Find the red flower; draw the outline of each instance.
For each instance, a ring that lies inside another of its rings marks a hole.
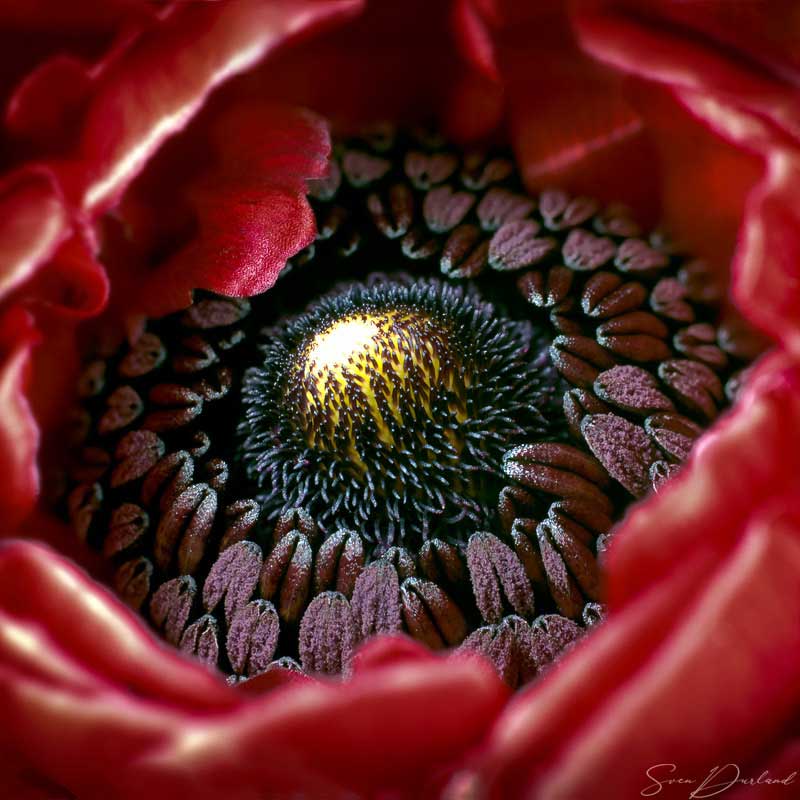
[[[139,797],[143,796],[407,796],[472,789],[492,797],[639,797],[655,764],[675,764],[675,775],[701,782],[715,764],[734,763],[744,777],[789,777],[798,748],[795,725],[800,688],[798,505],[794,485],[800,459],[797,265],[800,261],[798,58],[793,48],[799,22],[792,3],[575,3],[569,16],[549,5],[462,1],[417,9],[386,3],[363,11],[356,2],[238,2],[152,6],[130,0],[69,12],[46,2],[4,12],[9,168],[0,193],[0,403],[0,463],[7,478],[0,502],[7,535],[43,539],[98,570],[46,509],[40,469],[57,430],[88,317],[96,339],[124,319],[180,308],[195,287],[241,296],[268,290],[285,260],[314,239],[313,217],[304,198],[306,180],[323,175],[329,146],[323,115],[347,126],[386,117],[409,123],[438,111],[441,128],[459,141],[483,137],[505,123],[530,189],[551,183],[634,204],[653,219],[660,217],[726,278],[739,311],[776,341],[778,351],[762,361],[734,411],[711,429],[677,480],[632,511],[614,541],[609,562],[610,619],[544,679],[512,700],[489,668],[478,660],[436,657],[403,641],[383,638],[363,649],[347,683],[278,685],[259,698],[236,692],[162,645],[106,590],[49,548],[27,541],[10,542],[0,553],[0,624],[3,766],[9,796]],[[739,788],[748,797],[781,789]]]

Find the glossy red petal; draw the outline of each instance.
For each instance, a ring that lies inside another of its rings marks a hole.
[[[760,178],[763,171],[763,160],[751,151],[720,139],[708,126],[689,114],[673,93],[667,89],[636,81],[629,86],[629,97],[644,120],[652,148],[652,158],[646,169],[658,180],[652,191],[659,208],[659,221],[686,252],[705,260],[711,271],[717,275],[721,296],[731,279],[730,266],[749,193]]]
[[[270,101],[305,106],[329,118],[333,127],[344,132],[383,122],[398,122],[401,126],[426,125],[442,119],[450,91],[465,69],[465,63],[455,50],[451,29],[450,3],[425,0],[407,0],[403,3],[383,2],[366,3],[363,12],[347,24],[283,51],[251,72],[236,85],[236,92],[258,102]]]
[[[748,769],[747,777],[765,775],[769,778],[783,782],[781,784],[764,781],[754,786],[748,785],[733,788],[729,800],[768,800],[775,795],[776,791],[792,792],[800,777],[797,766],[800,761],[800,739],[794,734],[777,744],[775,753],[766,758],[758,760],[754,766]]]
[[[419,797],[422,786],[479,739],[508,696],[492,668],[476,659],[443,659],[423,654],[413,660],[404,658],[393,664],[372,666],[359,672],[352,680],[340,685],[310,685],[289,689],[231,719],[196,729],[189,752],[185,743],[140,766],[144,774],[175,788],[183,786],[185,768],[190,764],[203,798],[239,790],[267,787],[279,797],[291,791],[317,796],[324,785],[331,797],[347,796],[346,791],[369,797],[382,791],[396,797]],[[230,762],[226,753],[236,753],[235,763]],[[227,747],[219,747],[223,731]]]
[[[175,651],[160,643],[146,628],[143,622],[111,594],[69,562],[44,546],[22,541],[4,543],[0,548],[0,611],[16,624],[40,626],[49,641],[69,660],[105,684],[125,694],[132,692],[139,697],[196,710],[231,707],[236,704],[235,695],[199,665],[184,659]],[[56,676],[53,680],[57,685],[65,683]]]
[[[775,134],[773,129],[759,118],[720,102],[717,98],[704,94],[683,91],[677,95],[681,103],[719,135],[741,147],[759,154],[764,165],[743,209],[740,236],[733,264],[733,296],[751,320],[795,352],[800,352],[800,299],[794,289],[800,279],[800,266],[797,255],[800,250],[800,229],[797,224],[800,206],[796,188],[800,165],[800,147]]]
[[[273,798],[304,790],[314,796],[344,797],[392,787],[406,797],[475,742],[509,695],[489,665],[476,659],[435,657],[417,645],[401,647],[402,652],[392,659],[385,643],[374,643],[375,654],[364,653],[355,677],[343,683],[301,682],[247,701],[201,667],[158,644],[132,615],[70,564],[42,546],[19,542],[0,547],[0,720],[0,741],[42,779],[66,787],[80,797],[135,798],[146,788],[148,796],[247,797],[266,792]]]
[[[800,137],[800,112],[798,108],[798,90],[786,82],[787,72],[777,60],[774,64],[776,74],[771,75],[764,65],[754,65],[734,49],[703,34],[694,21],[685,26],[669,25],[652,10],[642,15],[638,9],[615,9],[611,3],[592,1],[578,5],[582,12],[575,18],[582,43],[595,57],[624,71],[630,71],[644,78],[678,88],[711,93],[736,106],[743,107],[767,119],[793,137]],[[775,13],[762,2],[760,17]]]
[[[75,191],[80,193],[82,207],[95,212],[111,207],[164,140],[183,129],[203,104],[209,93],[219,84],[250,68],[286,39],[322,22],[353,13],[358,7],[356,0],[333,0],[329,2],[242,0],[232,3],[176,4],[160,25],[145,34],[103,73],[97,84],[84,124],[78,164],[70,164]]]
[[[39,431],[32,414],[26,394],[29,378],[31,351],[39,337],[30,314],[18,307],[6,312],[0,319],[0,469],[3,475],[3,490],[0,494],[0,512],[7,527],[12,529],[31,508],[39,491],[39,477],[35,460],[39,441]]]
[[[491,787],[496,797],[521,795],[525,786],[548,767],[579,728],[602,704],[606,696],[619,690],[640,667],[642,655],[654,650],[685,603],[684,598],[714,566],[708,553],[693,553],[684,563],[684,568],[671,582],[655,586],[635,604],[619,613],[577,646],[548,677],[514,699],[492,729],[475,771],[479,782],[485,790]]]
[[[751,0],[746,3],[731,3],[726,0],[706,0],[702,3],[677,3],[672,0],[652,0],[648,4],[648,15],[656,17],[662,25],[694,30],[722,46],[740,51],[751,65],[762,65],[766,70],[778,68],[786,80],[796,82],[800,74],[800,54],[796,49],[797,6],[794,0]],[[615,4],[634,12],[642,10],[642,5],[633,0]]]
[[[776,149],[769,155],[764,178],[748,199],[741,241],[735,257],[733,291],[740,308],[745,310],[750,320],[779,340],[796,354],[800,354],[800,298],[796,289],[800,280],[800,199],[797,188],[800,177],[800,152]]]
[[[490,755],[489,796],[504,797],[504,791],[524,790],[542,800],[590,796],[602,786],[601,797],[634,797],[649,784],[645,771],[655,763],[678,762],[683,775],[704,775],[721,760],[745,763],[796,714],[800,699],[800,632],[796,624],[800,601],[796,588],[800,559],[800,517],[779,507],[755,520],[736,548],[699,587],[693,602],[668,621],[654,617],[638,631],[628,623],[650,603],[647,598],[612,619],[543,684],[516,702],[496,725],[497,751]],[[615,634],[622,638],[626,659],[638,659],[636,669],[621,683],[598,694],[586,705],[573,698],[568,702],[575,708],[569,730],[563,727],[566,702],[578,671],[594,684],[589,672],[619,674],[614,650],[606,647]],[[682,590],[684,574],[675,574],[650,594]],[[543,740],[550,736],[550,750],[534,749],[531,727]]]
[[[797,351],[800,311],[794,287],[798,278],[797,254],[800,240],[795,222],[798,210],[793,188],[800,162],[800,80],[796,59],[775,22],[776,9],[763,3],[750,4],[733,18],[748,19],[754,30],[751,38],[724,16],[721,3],[707,3],[699,14],[689,15],[669,3],[657,3],[646,14],[594,2],[580,4],[576,22],[583,46],[604,62],[666,87],[692,117],[700,147],[693,146],[684,134],[669,135],[677,123],[657,113],[654,121],[649,98],[642,101],[657,138],[664,171],[667,220],[686,242],[705,256],[715,252],[718,267],[730,258],[737,227],[742,224],[734,260],[733,295],[750,320]],[[688,179],[704,188],[694,196],[686,191]],[[716,143],[707,141],[699,128],[713,132]]]
[[[0,297],[4,297],[32,276],[38,267],[55,253],[57,247],[69,236],[71,222],[58,186],[51,172],[44,170],[28,170],[12,176],[5,181],[0,194]]]

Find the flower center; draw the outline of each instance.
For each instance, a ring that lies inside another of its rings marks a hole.
[[[328,178],[311,188],[318,235],[267,294],[247,301],[197,293],[189,309],[149,323],[140,338],[116,355],[90,363],[81,383],[83,428],[65,508],[78,534],[113,564],[115,588],[171,643],[240,681],[276,667],[335,674],[347,669],[356,644],[378,633],[402,631],[433,649],[460,647],[483,652],[512,686],[531,680],[603,614],[599,563],[611,530],[631,502],[658,488],[686,459],[696,438],[736,393],[746,355],[740,341],[714,326],[714,291],[698,263],[677,252],[661,236],[644,234],[625,212],[553,189],[530,197],[505,153],[463,154],[434,138],[397,134],[338,142]]]
[[[340,286],[307,308],[304,313],[273,328],[263,348],[263,364],[247,371],[243,386],[244,422],[240,425],[241,459],[251,480],[262,489],[261,506],[270,518],[302,505],[325,530],[356,526],[368,539],[385,548],[398,544],[417,546],[434,531],[447,527],[449,537],[458,538],[465,525],[489,524],[493,497],[500,488],[503,454],[517,435],[541,433],[547,425],[536,403],[542,382],[531,360],[534,330],[530,324],[513,321],[472,292],[437,281],[399,278]]]

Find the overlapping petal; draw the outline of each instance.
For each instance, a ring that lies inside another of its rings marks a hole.
[[[55,185],[17,188],[9,200],[15,213],[4,216],[4,224],[13,226],[17,245],[4,261],[4,295],[49,260],[55,245],[76,231],[76,225],[111,208],[165,140],[182,130],[202,107],[209,94],[222,83],[253,66],[283,42],[333,20],[353,13],[358,7],[355,2],[267,2],[244,0],[236,3],[176,4],[166,7],[152,23],[124,36],[102,61],[83,69],[74,59],[59,57],[40,69],[13,97],[10,118],[21,132],[37,135],[37,126],[53,124],[53,118],[37,112],[34,98],[72,80],[74,95],[59,102],[55,119],[64,124],[80,105],[80,120],[70,120],[78,132],[74,149],[49,160],[46,173]],[[307,223],[304,235],[311,235],[313,229]]]
[[[326,122],[309,112],[280,106],[263,108],[236,108],[223,116],[214,136],[215,152],[218,162],[186,191],[195,210],[197,230],[185,248],[155,272],[152,280],[145,285],[140,306],[154,316],[189,304],[192,290],[198,286],[227,295],[244,296],[260,293],[271,287],[288,259],[314,240],[315,222],[306,198],[306,180],[323,177],[327,173],[330,144]]]
[[[5,717],[0,736],[6,751],[17,755],[16,771],[28,771],[83,798],[173,796],[248,798],[268,787],[272,797],[290,796],[300,790],[319,796],[344,797],[390,787],[408,797],[477,740],[507,699],[508,690],[485,662],[469,658],[442,659],[404,642],[379,643],[361,653],[354,676],[347,684],[302,682],[251,700],[229,688],[210,672],[159,643],[138,618],[66,560],[40,545],[12,541],[0,548],[0,686]],[[359,769],[353,772],[353,757],[358,757]]]
[[[575,19],[582,43],[594,56],[619,69],[663,87],[700,123],[728,143],[760,160],[759,174],[740,187],[730,187],[729,181],[752,175],[752,168],[736,169],[732,162],[706,185],[724,187],[729,200],[719,191],[714,209],[728,209],[741,226],[741,242],[734,261],[733,291],[740,308],[752,321],[798,352],[798,270],[796,257],[799,238],[793,221],[798,213],[793,181],[800,163],[800,77],[794,56],[785,43],[786,31],[800,26],[790,7],[784,8],[784,32],[775,23],[778,11],[773,4],[754,3],[736,19],[747,19],[754,30],[751,37],[724,15],[725,3],[708,3],[700,14],[687,16],[670,4],[658,4],[645,15],[627,3],[581,3]],[[675,218],[687,220],[696,205],[687,196],[685,180],[678,195],[689,213],[675,213]],[[694,225],[688,225],[692,242],[701,242],[706,234],[696,215]],[[688,177],[686,170],[676,169],[671,174]],[[729,243],[734,231],[727,231]]]
[[[797,715],[800,648],[795,625],[800,531],[795,482],[800,416],[798,372],[791,355],[772,356],[755,373],[735,412],[717,423],[675,482],[630,513],[615,539],[607,563],[612,614],[608,624],[565,661],[548,680],[513,702],[494,729],[478,779],[491,797],[524,794],[543,798],[637,796],[650,782],[646,769],[662,762],[678,763],[678,774],[702,779],[714,764],[731,760],[757,774],[772,760],[764,753]],[[720,263],[733,255],[733,295],[746,315],[796,353],[797,250],[796,201],[793,179],[798,161],[794,114],[796,92],[787,61],[768,60],[762,47],[758,69],[731,49],[731,29],[723,23],[686,30],[697,19],[669,4],[656,4],[646,14],[628,4],[583,3],[576,18],[583,43],[597,58],[653,84],[631,84],[625,93],[651,131],[662,168],[662,210],[681,236]],[[685,796],[685,788],[665,787],[662,796]],[[692,179],[702,190],[688,192]],[[729,35],[715,39],[721,26]]]

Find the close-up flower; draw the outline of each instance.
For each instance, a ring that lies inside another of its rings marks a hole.
[[[0,242],[0,453],[4,542],[0,543],[0,788],[12,798],[477,798],[794,797],[800,766],[797,725],[800,696],[800,518],[795,477],[800,469],[800,198],[800,65],[795,49],[800,19],[792,2],[457,0],[403,4],[348,0],[248,0],[82,3],[77,9],[46,0],[26,6],[0,5],[4,60]]]

